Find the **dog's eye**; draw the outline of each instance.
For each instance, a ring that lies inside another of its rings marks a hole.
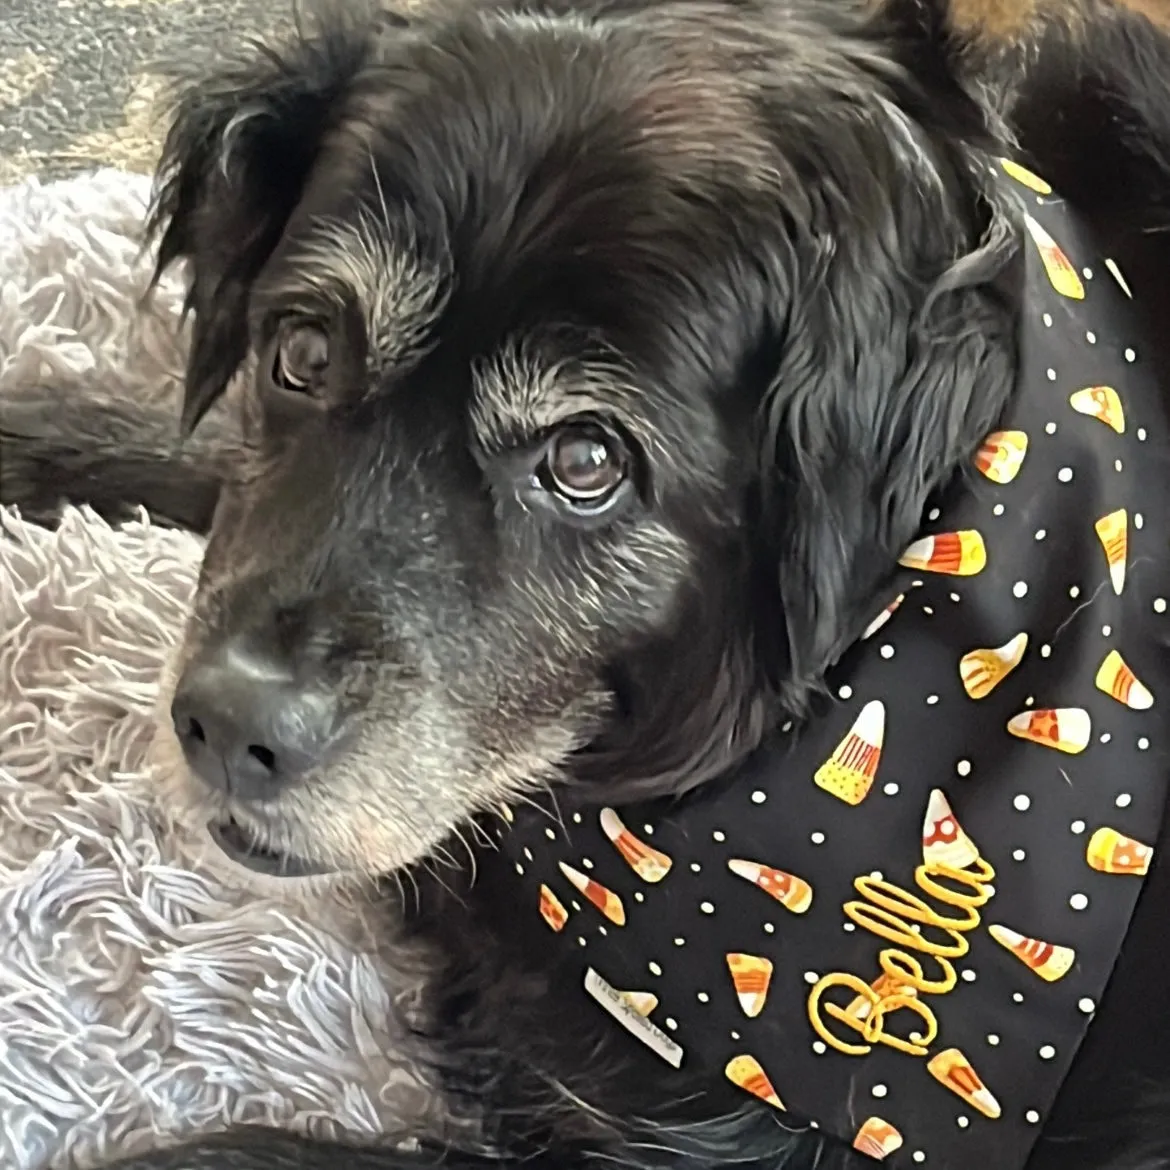
[[[330,353],[329,335],[320,326],[308,323],[297,323],[284,329],[279,337],[273,362],[272,377],[276,386],[283,390],[294,393],[308,393],[320,382],[329,363]]]
[[[596,424],[577,423],[563,428],[553,436],[546,450],[540,478],[544,487],[578,508],[595,509],[603,505],[624,482],[628,473],[628,454],[615,437]]]

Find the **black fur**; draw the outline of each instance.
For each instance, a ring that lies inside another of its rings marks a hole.
[[[429,263],[450,277],[434,341],[405,358],[390,432],[385,401],[344,404],[360,422],[360,440],[341,428],[298,448],[297,422],[274,439],[254,402],[242,445],[214,471],[226,485],[208,559],[212,578],[261,545],[268,575],[249,578],[249,618],[311,576],[397,620],[403,576],[436,584],[462,572],[483,590],[497,568],[483,530],[507,536],[509,522],[460,454],[432,481],[397,477],[386,449],[445,450],[447,414],[462,419],[458,372],[553,304],[580,351],[597,345],[654,377],[642,404],[658,437],[679,438],[642,502],[696,557],[666,606],[642,576],[613,605],[586,671],[605,709],[561,768],[561,782],[609,785],[614,799],[689,788],[723,772],[757,745],[777,718],[814,705],[823,671],[858,633],[884,574],[917,527],[929,496],[945,486],[997,417],[1013,387],[1015,223],[987,176],[987,158],[1021,150],[1078,203],[1129,275],[1170,365],[1170,41],[1143,19],[1102,4],[1039,23],[1022,47],[990,49],[961,41],[938,3],[892,0],[874,16],[838,0],[587,0],[524,5],[559,29],[584,64],[571,68],[559,41],[521,38],[505,3],[435,10],[408,23],[351,10],[188,93],[169,136],[154,224],[162,265],[188,258],[195,326],[182,423],[188,431],[206,416],[264,330],[263,273],[286,262],[280,249],[316,212],[356,216],[358,205],[396,209]],[[411,930],[440,956],[429,1026],[418,1045],[441,1072],[454,1111],[481,1110],[485,1124],[474,1148],[362,1152],[254,1130],[122,1163],[124,1170],[283,1170],[294,1167],[407,1170],[441,1161],[450,1167],[852,1169],[868,1163],[741,1101],[736,1093],[619,1051],[564,1003],[541,969],[538,933],[529,937],[492,874],[446,873],[442,884],[418,867],[419,897],[403,906]],[[1163,867],[1152,876],[1116,980],[1028,1170],[1154,1170],[1170,1166],[1170,1018],[1160,981],[1170,962],[1161,927],[1170,881]],[[106,505],[143,502],[196,527],[208,517],[208,461],[177,455],[145,419],[132,436],[95,424],[103,443],[55,431],[50,412],[35,404],[0,427],[3,496],[47,512],[57,493]],[[319,499],[360,479],[388,552],[356,551],[370,521]],[[547,632],[532,628],[531,670],[557,669],[550,687],[582,685]],[[211,639],[240,627],[241,604],[225,592],[201,619]],[[692,59],[649,90],[623,79],[654,76],[663,56]],[[550,525],[539,532],[542,553],[572,560],[564,533]],[[451,556],[418,569],[423,529]],[[313,627],[322,639],[371,638],[369,633]],[[292,535],[256,536],[275,516]],[[149,473],[117,458],[137,446]],[[431,607],[461,603],[455,588]]]

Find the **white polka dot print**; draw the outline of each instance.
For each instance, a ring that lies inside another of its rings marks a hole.
[[[995,1047],[999,1045],[1000,1039],[998,1035],[994,1034],[989,1034],[987,1037],[987,1042],[990,1046]]]
[[[1137,748],[1142,751],[1148,750],[1150,742],[1149,739],[1143,736],[1137,740]]]
[[[872,1095],[876,1098],[881,1099],[886,1097],[888,1093],[888,1088],[883,1084],[875,1084],[871,1091]]]
[[[1057,476],[1058,480],[1063,483],[1067,483],[1071,482],[1074,476],[1073,468],[1065,466],[1059,469]]]
[[[880,654],[882,658],[888,660],[893,658],[895,654],[895,648],[889,644],[883,644],[880,649]]]
[[[1069,596],[1074,600],[1078,598],[1080,594],[1080,587],[1074,585],[1069,588]]]
[[[1092,1014],[1096,1009],[1096,1004],[1092,999],[1087,997],[1079,1000],[1077,1005],[1079,1010],[1085,1014]]]
[[[671,1017],[667,1017],[664,1021],[667,1028],[672,1031],[677,1030],[678,1025],[676,1020]]]
[[[762,925],[765,932],[770,934],[774,933],[776,928],[774,923],[770,922],[766,922]]]
[[[696,862],[692,862],[690,865],[691,870],[696,873],[701,872],[702,867],[700,863]]]
[[[1109,625],[1103,625],[1101,631],[1102,635],[1106,637],[1111,636],[1112,632],[1112,627]]]
[[[662,968],[657,962],[651,961],[648,965],[649,970],[652,975],[658,976],[662,976]]]
[[[926,1162],[926,1154],[922,1151],[918,1150],[913,1152],[912,1157],[913,1161],[920,1164]]]
[[[705,914],[714,914],[715,910],[714,904],[709,901],[704,901],[700,903],[700,910]]]
[[[1031,807],[1031,798],[1026,794],[1017,794],[1013,800],[1013,807],[1020,812],[1025,812]]]
[[[1046,371],[1046,375],[1049,381],[1056,381],[1057,376],[1056,369],[1049,367]]]
[[[710,998],[709,994],[703,991],[698,992],[696,997],[698,1001],[704,1004],[709,1002]]]
[[[930,521],[934,521],[938,520],[941,514],[941,510],[937,507],[929,509],[928,518]]]
[[[1047,658],[1051,656],[1052,649],[1050,645],[1044,644],[1039,649],[1040,656],[1043,658]]]
[[[1034,1110],[1028,1110],[1025,1114],[1025,1120],[1030,1124],[1036,1124],[1040,1121],[1040,1116],[1038,1112]]]
[[[888,796],[892,796],[897,795],[900,786],[895,782],[888,782],[883,787],[883,793]]]
[[[1035,540],[1040,541],[1044,540],[1047,536],[1047,532],[1045,528],[1041,528],[1036,531],[1035,536]]]
[[[1142,513],[1134,513],[1133,520],[1135,528],[1141,530],[1144,526],[1144,517]]]
[[[1078,892],[1073,894],[1069,900],[1069,904],[1072,909],[1076,911],[1082,911],[1088,908],[1089,902],[1088,896],[1083,893]]]
[[[819,977],[817,973],[810,971],[806,971],[803,977],[806,984],[814,985],[819,981]]]
[[[1097,339],[1095,333],[1089,330],[1086,334],[1086,339],[1089,344],[1095,344]]]
[[[1126,792],[1118,795],[1115,801],[1116,808],[1128,808],[1132,801],[1132,796]]]
[[[1167,612],[1167,599],[1159,597],[1154,600],[1153,604],[1153,608],[1156,613],[1163,614]]]
[[[823,1055],[827,1052],[827,1047],[824,1042],[818,1040],[812,1043],[812,1048],[815,1054],[819,1055]]]
[[[1101,734],[1099,738],[1099,742],[1105,744],[1110,742],[1112,738],[1112,733],[1106,732]]]
[[[1020,848],[1013,850],[1012,856],[1015,861],[1022,862],[1025,860],[1027,855],[1024,849]]]
[[[969,1118],[960,1115],[956,1120],[957,1127],[964,1129],[968,1128],[970,1123]]]
[[[926,701],[927,705],[936,705],[939,701],[939,696],[936,694],[932,694],[927,696]]]
[[[1086,280],[1091,280],[1093,277],[1093,272],[1088,266],[1083,269],[1083,275]]]
[[[1139,427],[1136,432],[1136,436],[1139,441],[1145,441],[1147,437],[1147,430],[1143,427]]]
[[[969,983],[977,982],[977,973],[970,969],[965,969],[961,974],[962,980]]]
[[[1050,313],[1045,312],[1042,316],[1043,324],[1047,327],[1052,327],[1053,323],[1053,319]]]
[[[1022,598],[1028,593],[1028,584],[1022,580],[1016,582],[1013,586],[1012,592],[1017,599]]]
[[[581,864],[584,869],[590,870],[594,868],[594,864],[591,859],[587,858],[582,858]]]
[[[853,696],[853,688],[846,684],[841,686],[839,689],[838,694],[841,699],[846,700]]]
[[[751,801],[756,804],[762,804],[766,802],[767,798],[767,794],[761,790],[754,790],[751,795]]]
[[[673,939],[674,945],[680,947],[685,945],[686,941],[684,937],[678,936]]]
[[[1053,421],[1049,421],[1045,426],[1045,432],[1050,435],[1055,434],[1057,430],[1057,424]]]
[[[714,830],[711,837],[717,842],[723,842],[727,839],[725,833],[719,830]]]
[[[825,840],[825,833],[817,831],[812,833],[810,839],[813,845],[818,845],[823,844]]]
[[[1023,994],[1019,992],[1015,992],[1012,996],[1013,1002],[1018,1004],[1023,1003],[1025,998]]]
[[[1132,348],[1126,348],[1124,352],[1124,357],[1126,361],[1131,363],[1135,361],[1137,357],[1136,351]]]
[[[1070,826],[1070,830],[1073,834],[1078,835],[1083,834],[1086,828],[1086,822],[1082,820],[1074,820]]]
[[[971,761],[964,759],[960,759],[956,765],[956,771],[959,776],[963,777],[967,777],[971,774],[972,768]]]
[[[1046,1061],[1051,1060],[1056,1057],[1056,1049],[1050,1045],[1045,1045],[1039,1049],[1038,1054],[1041,1059]]]

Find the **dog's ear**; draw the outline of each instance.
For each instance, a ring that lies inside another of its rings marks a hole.
[[[762,542],[787,632],[788,658],[778,672],[781,697],[790,711],[802,710],[830,668],[874,615],[870,609],[904,548],[916,536],[930,501],[968,460],[1001,413],[1015,378],[1013,314],[995,281],[1015,249],[1003,205],[985,163],[947,155],[947,135],[934,139],[891,103],[873,102],[873,127],[830,134],[806,147],[817,153],[800,168],[809,178],[788,208],[785,237],[770,252],[776,296],[770,329],[776,357],[759,418]]]
[[[380,29],[401,19],[384,13],[376,17],[356,4],[347,14],[340,5],[299,30],[289,46],[276,50],[256,43],[248,57],[191,86],[179,100],[164,146],[147,233],[160,241],[155,279],[180,257],[189,263],[187,307],[194,317],[182,415],[183,430],[189,433],[221,394],[247,354],[248,343],[247,306],[252,283],[279,240],[345,92],[368,59]]]

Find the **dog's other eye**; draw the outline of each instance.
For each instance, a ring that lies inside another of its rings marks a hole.
[[[330,342],[328,333],[321,326],[311,323],[299,322],[283,328],[278,338],[272,369],[272,380],[277,387],[291,393],[311,393],[322,381],[330,360]]]
[[[595,510],[605,505],[627,478],[629,467],[628,452],[616,437],[597,425],[590,423],[575,423],[564,427],[553,435],[546,449],[539,477],[545,490],[552,491],[573,507],[585,510]]]

